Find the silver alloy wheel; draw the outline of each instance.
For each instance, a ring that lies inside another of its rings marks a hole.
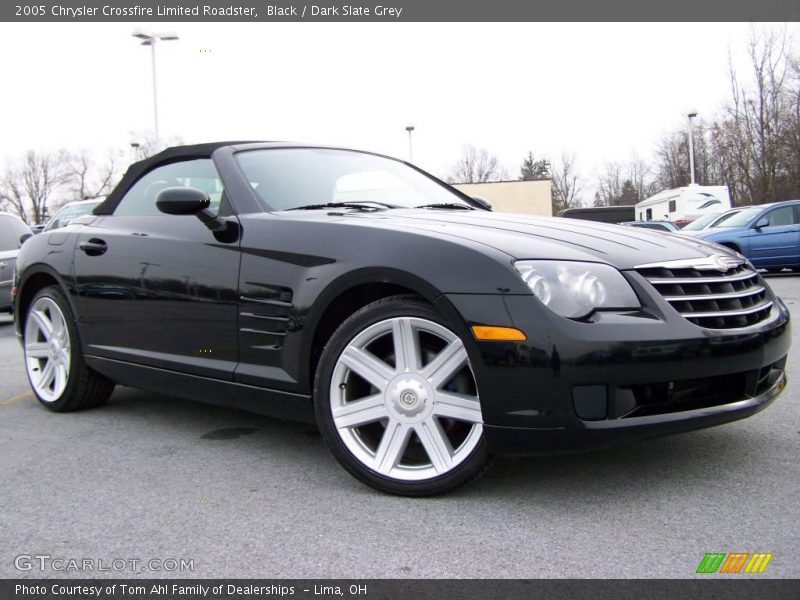
[[[65,318],[61,310],[54,300],[48,297],[41,297],[31,307],[26,320],[24,335],[25,364],[30,381],[38,397],[45,402],[53,402],[59,399],[67,386],[70,367],[70,338]]]
[[[353,456],[370,469],[385,476],[404,481],[419,481],[447,474],[469,457],[481,440],[482,418],[476,384],[463,343],[455,333],[434,321],[413,317],[397,317],[378,322],[359,333],[345,348],[339,357],[331,379],[330,398],[333,421],[340,437]]]

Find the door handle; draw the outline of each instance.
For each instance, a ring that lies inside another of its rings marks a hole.
[[[8,263],[4,262],[0,262],[0,268],[4,268],[8,266]]]
[[[97,256],[107,252],[108,247],[105,241],[97,238],[91,238],[90,240],[79,242],[79,249],[86,253],[88,256]]]

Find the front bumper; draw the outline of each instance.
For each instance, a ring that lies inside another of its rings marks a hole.
[[[492,453],[506,455],[578,452],[617,445],[654,436],[708,427],[747,417],[767,407],[786,385],[785,365],[791,337],[788,309],[777,298],[768,319],[752,327],[716,331],[694,325],[656,297],[639,311],[597,314],[591,322],[577,322],[554,315],[529,295],[452,295],[442,298],[439,306],[463,323],[465,332],[472,323],[514,327],[526,333],[526,342],[467,342],[467,349],[478,386],[487,443]],[[584,403],[587,390],[590,402]]]
[[[541,429],[526,427],[483,426],[487,443],[493,453],[503,455],[559,454],[601,449],[667,434],[683,432],[722,424],[748,417],[766,408],[783,390],[787,382],[785,373],[781,372],[777,381],[760,395],[729,404],[665,414],[621,419],[577,422],[571,427]]]

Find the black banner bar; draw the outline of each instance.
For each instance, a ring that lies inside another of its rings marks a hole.
[[[233,580],[211,579],[187,580],[106,579],[88,580],[71,579],[53,580],[0,580],[0,598],[8,600],[255,600],[284,598],[318,600],[360,599],[371,600],[425,600],[429,599],[486,600],[556,599],[585,600],[602,598],[664,600],[696,598],[730,600],[761,598],[776,600],[800,598],[800,583],[796,580],[770,580],[745,577],[718,578],[711,575],[708,579],[680,580],[289,580]]]
[[[322,22],[493,22],[590,21],[684,21],[701,22],[800,21],[800,0],[672,0],[659,2],[636,0],[486,0],[361,0],[318,2],[267,0],[119,0],[18,0],[0,4],[0,20],[23,22],[157,22],[161,21],[180,22],[226,21],[251,22],[280,22],[299,21]]]

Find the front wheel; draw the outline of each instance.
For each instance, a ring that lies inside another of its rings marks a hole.
[[[480,475],[488,465],[489,457],[483,435],[481,408],[476,381],[462,340],[433,308],[415,297],[397,296],[374,301],[354,314],[337,329],[323,352],[315,381],[315,410],[323,437],[337,459],[356,478],[382,491],[409,496],[435,495],[458,487]]]

